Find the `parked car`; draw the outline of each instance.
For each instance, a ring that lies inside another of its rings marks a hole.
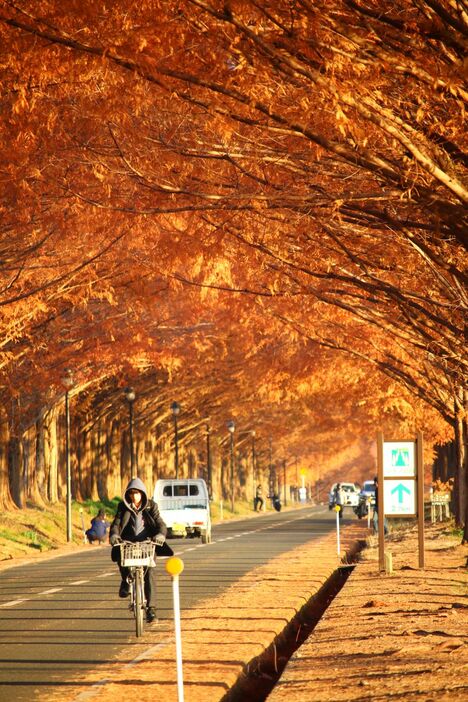
[[[342,488],[345,495],[345,501],[344,506],[357,507],[359,500],[359,486],[354,483],[346,482],[341,482],[340,484]],[[330,510],[334,507],[334,491],[336,487],[337,483],[334,483],[331,488],[329,495],[328,505]]]
[[[203,543],[211,543],[211,529],[210,506],[208,491],[206,483],[203,479],[160,479],[155,482],[154,499],[158,505],[160,513],[168,529],[168,537],[200,538]]]
[[[373,480],[368,480],[363,483],[360,493],[359,491],[359,500],[357,505],[354,509],[355,513],[358,517],[360,519],[367,515],[369,506],[375,506],[375,485]]]

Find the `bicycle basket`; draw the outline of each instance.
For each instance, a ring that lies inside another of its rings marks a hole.
[[[121,556],[121,565],[124,567],[139,566],[152,566],[154,562],[155,543],[150,543],[142,542],[140,543],[124,543],[120,544]]]

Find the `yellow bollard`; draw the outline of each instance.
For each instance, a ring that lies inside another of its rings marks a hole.
[[[179,576],[182,572],[184,568],[184,564],[182,560],[176,556],[172,556],[166,562],[165,567],[168,574],[172,576],[173,594],[174,622],[175,631],[176,653],[177,684],[178,692],[178,702],[184,702],[183,678],[182,665],[182,653],[181,630],[180,608],[179,585]]]

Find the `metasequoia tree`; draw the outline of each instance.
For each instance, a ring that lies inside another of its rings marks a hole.
[[[44,282],[37,284],[34,268],[19,261],[4,282],[11,319],[6,364],[19,357],[29,363],[38,322],[55,316],[62,300],[81,292],[84,318],[104,319],[123,271],[148,268],[148,288],[159,279],[233,290],[252,299],[252,308],[324,347],[353,353],[432,405],[463,434],[466,367],[466,169],[463,119],[466,90],[463,67],[466,15],[459,4],[429,0],[390,2],[252,2],[212,3],[199,0],[171,3],[150,0],[130,9],[122,1],[107,5],[43,2],[38,13],[26,3],[4,3],[0,17],[6,81],[1,100],[11,113],[1,146],[5,153],[16,147],[6,174],[10,188],[5,207],[14,195],[23,206],[8,219],[8,229],[26,242],[24,261],[33,247],[46,247],[55,231],[59,231],[67,265],[53,255]],[[131,303],[121,294],[122,316],[152,322],[153,310],[142,288]],[[35,294],[34,320],[17,308],[26,291],[15,291],[27,279]],[[151,358],[148,334],[128,336],[135,345],[133,357]],[[75,258],[85,232],[91,232],[93,250]],[[86,327],[77,320],[78,344],[67,348],[76,354]],[[107,347],[119,325],[118,314],[103,343]]]

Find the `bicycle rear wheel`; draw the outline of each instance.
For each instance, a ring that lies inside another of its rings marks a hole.
[[[135,611],[136,633],[137,638],[143,634],[144,620],[144,586],[142,568],[137,568],[135,572],[135,579],[134,583],[135,591]]]

